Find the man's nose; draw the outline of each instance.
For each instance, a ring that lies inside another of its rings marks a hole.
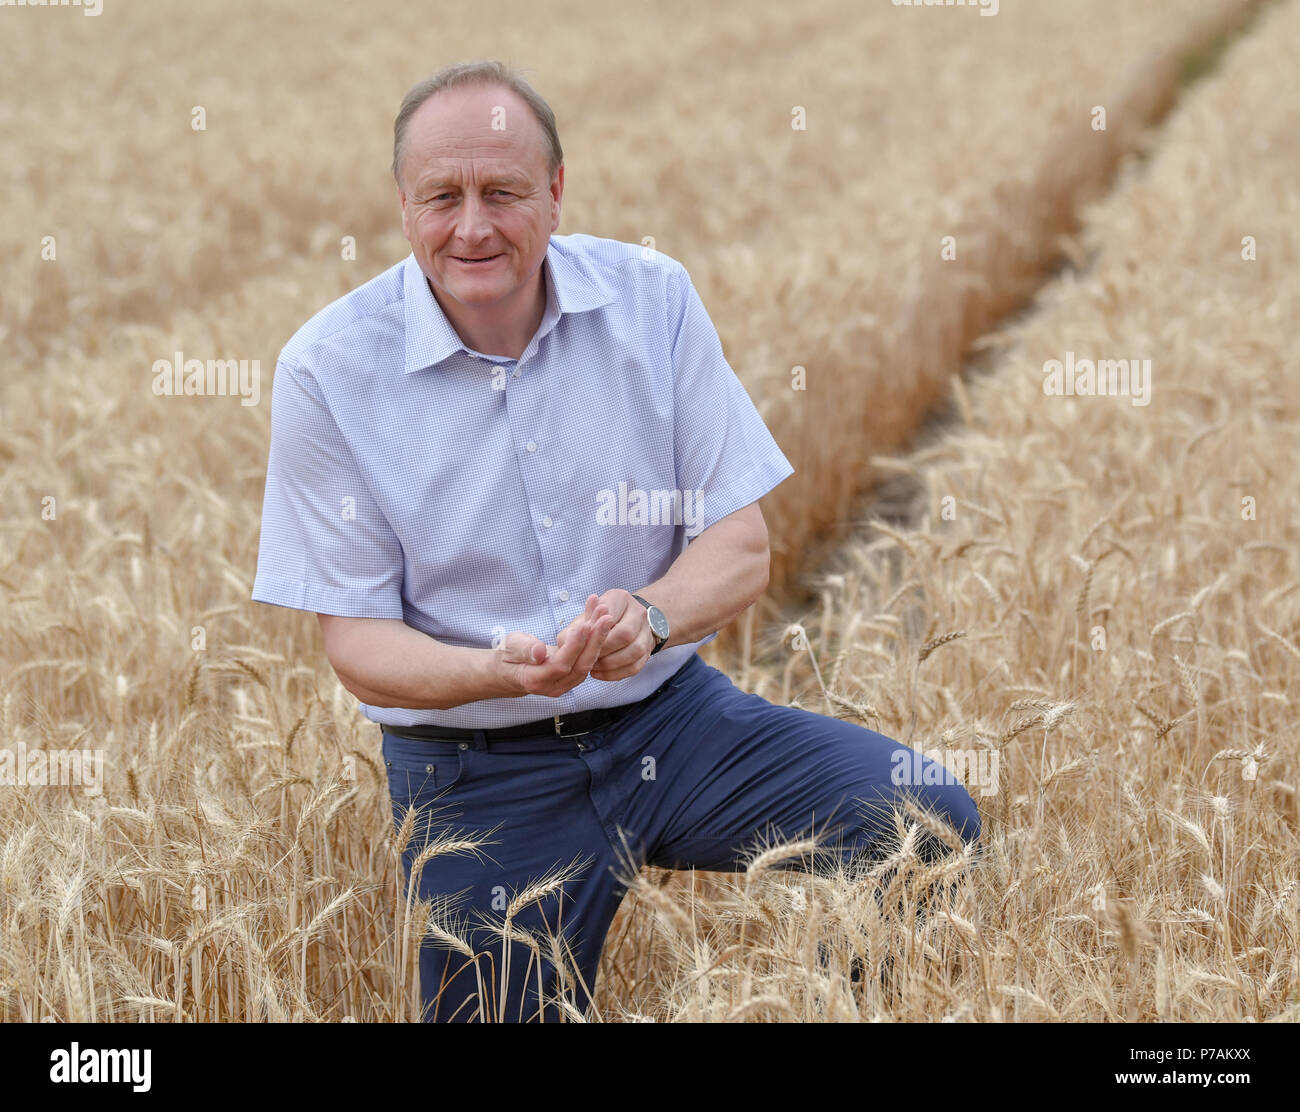
[[[456,228],[459,238],[468,244],[482,240],[491,232],[492,226],[487,204],[483,199],[472,192],[467,192],[463,200],[457,215]]]

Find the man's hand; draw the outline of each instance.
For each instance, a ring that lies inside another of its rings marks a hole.
[[[648,661],[655,644],[655,636],[650,627],[646,608],[635,600],[630,592],[624,589],[611,589],[597,599],[614,618],[615,623],[604,640],[604,644],[591,671],[593,678],[608,682],[636,675]]]
[[[518,695],[533,694],[556,697],[583,683],[598,658],[616,621],[609,607],[593,593],[588,598],[585,610],[558,635],[556,646],[550,646],[530,634],[520,631],[510,633],[496,650],[497,666]]]

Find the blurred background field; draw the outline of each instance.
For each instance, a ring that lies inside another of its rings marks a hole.
[[[797,473],[763,502],[774,549],[773,588],[746,628],[714,650],[745,687],[868,723],[918,746],[994,746],[1004,756],[1001,789],[982,803],[990,863],[924,931],[819,881],[643,875],[609,936],[600,1002],[603,1018],[1264,1018],[1295,1013],[1298,637],[1295,488],[1298,109],[1287,45],[1300,29],[1295,3],[1003,3],[997,15],[864,4],[481,4],[462,12],[340,4],[104,2],[104,12],[4,9],[0,43],[6,159],[0,240],[2,744],[108,750],[103,798],[70,789],[0,787],[0,1017],[406,1019],[419,1001],[412,953],[422,911],[405,901],[374,731],[330,672],[313,616],[249,603],[265,474],[271,373],[279,348],[313,311],[406,255],[389,171],[392,114],[409,84],[451,60],[494,56],[521,66],[556,111],[567,158],[561,230],[652,243],[687,266],[743,380]],[[1149,355],[1157,366],[1153,403],[1043,396],[1040,365],[1069,351]],[[153,396],[151,366],[175,351],[262,362],[262,402]],[[902,997],[848,994],[841,977],[851,954],[902,953]],[[970,349],[1065,266],[1013,327],[981,345],[983,370],[961,383]],[[891,475],[891,521],[866,527],[874,481]],[[810,937],[831,940],[840,965],[820,972],[806,959]],[[811,654],[781,635],[795,621],[807,628]],[[910,440],[942,404],[949,423]],[[1258,260],[1242,260],[1242,236],[1258,238]]]

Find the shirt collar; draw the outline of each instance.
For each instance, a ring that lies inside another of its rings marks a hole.
[[[404,262],[405,374],[437,365],[455,353],[469,350],[457,333],[431,292],[426,278],[412,252]],[[563,313],[576,313],[598,308],[613,301],[615,296],[596,274],[585,272],[563,254],[551,238],[543,264],[546,275],[547,304],[537,332],[525,354],[552,329]]]

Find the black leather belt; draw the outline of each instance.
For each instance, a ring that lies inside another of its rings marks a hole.
[[[664,691],[680,672],[680,668],[653,692],[637,702],[565,715],[559,715],[514,726],[480,730],[430,725],[394,726],[380,723],[383,732],[404,738],[429,741],[447,740],[451,741],[472,740],[479,736],[488,741],[507,739],[546,736],[577,737],[607,725],[648,704]]]

